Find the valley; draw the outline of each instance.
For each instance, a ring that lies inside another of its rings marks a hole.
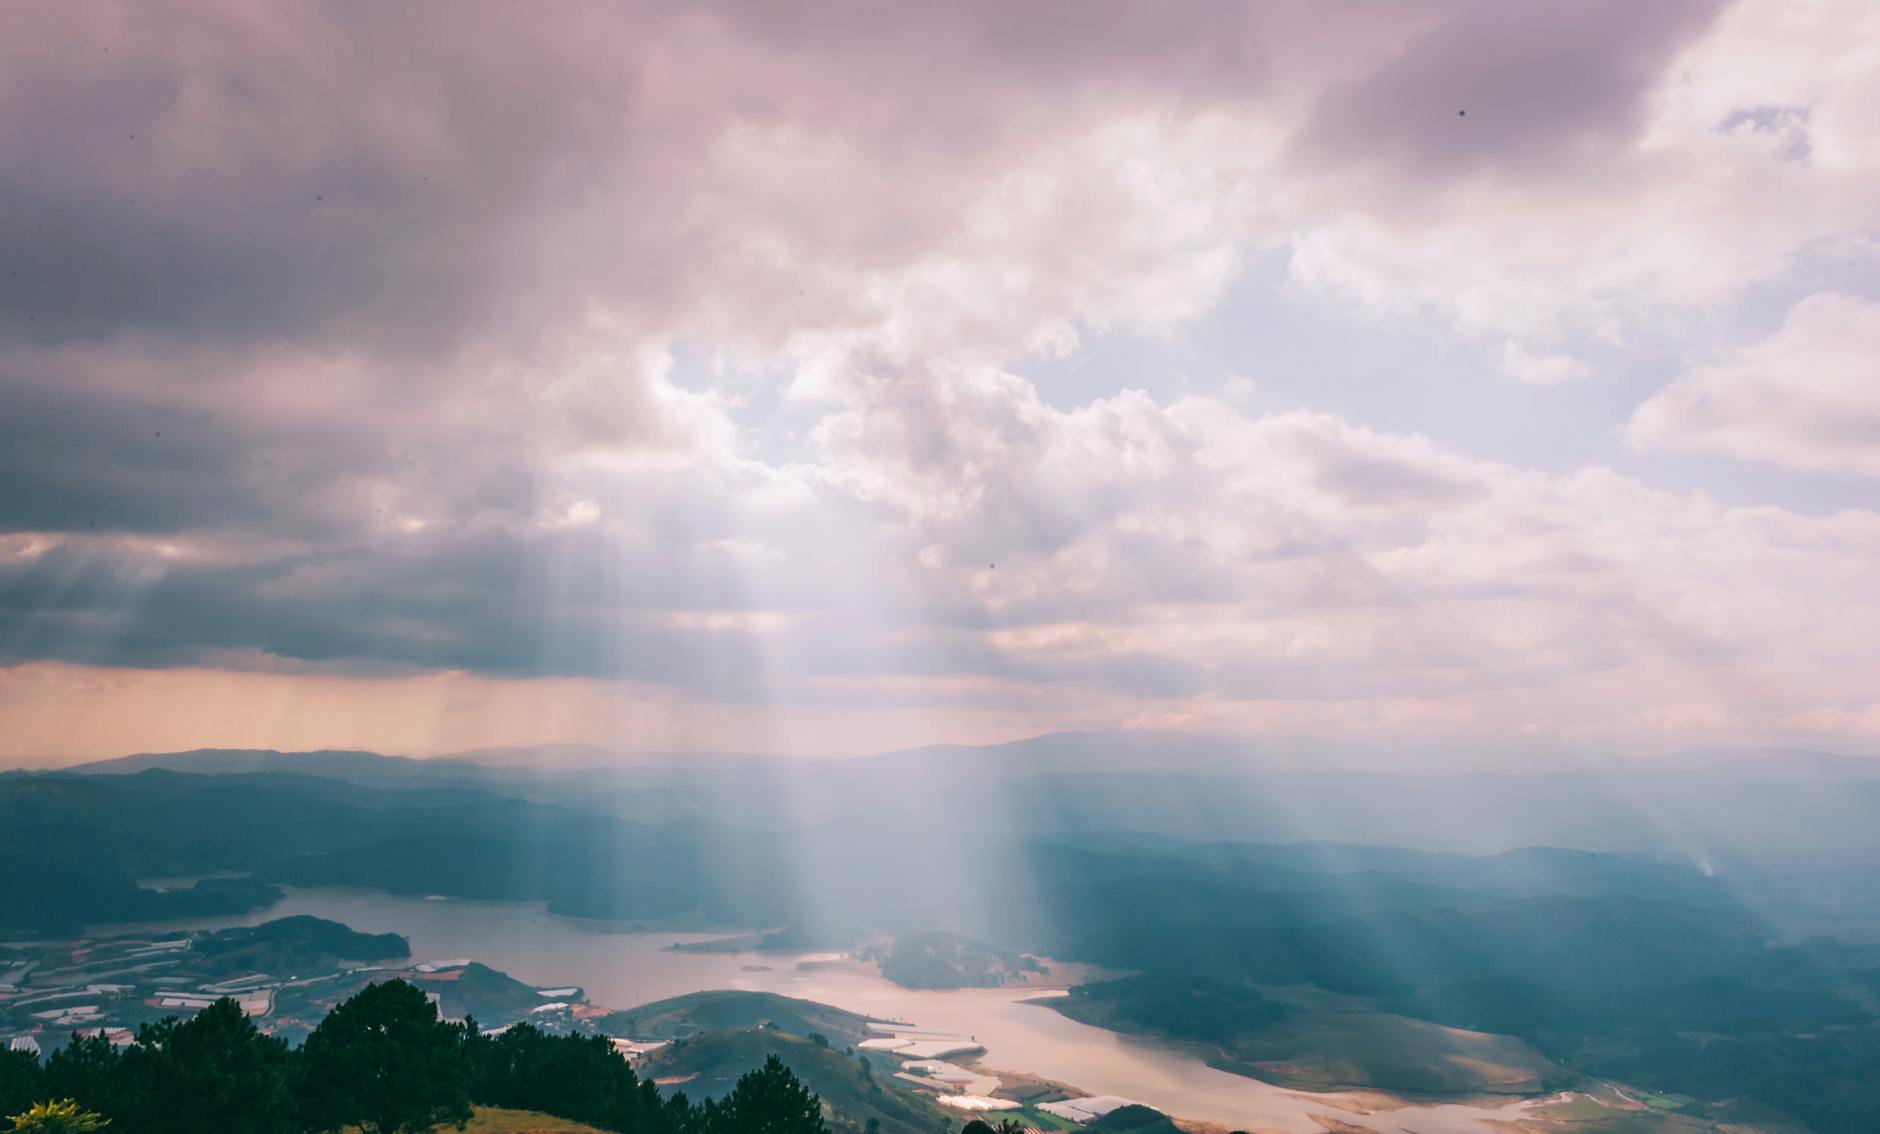
[[[1555,1093],[1503,1082],[1503,1098],[1490,1098],[1480,1082],[1455,1079],[1456,1046],[1434,1053],[1426,1045],[1395,1049],[1399,1068],[1419,1052],[1430,1055],[1423,1073],[1444,1091],[1402,1093],[1336,1083],[1331,1069],[1276,1071],[1249,1063],[1229,1070],[1216,1051],[1154,1035],[1134,1035],[1076,1019],[1063,988],[905,989],[864,965],[830,965],[830,953],[746,953],[673,949],[722,939],[721,935],[636,932],[615,924],[545,914],[538,904],[404,898],[366,891],[289,889],[277,907],[239,917],[141,927],[146,932],[222,932],[283,917],[311,917],[342,923],[363,934],[399,933],[414,958],[477,958],[476,971],[495,971],[526,1000],[475,1012],[487,1024],[517,1019],[653,1042],[710,1032],[731,1035],[774,1031],[803,1038],[820,1033],[840,1048],[867,1042],[869,1020],[895,1022],[937,1034],[964,1036],[979,1051],[955,1061],[1003,1083],[1055,1082],[1089,1094],[1142,1103],[1197,1124],[1278,1134],[1319,1134],[1340,1124],[1378,1134],[1500,1134],[1494,1122],[1545,1121]],[[743,1057],[789,1045],[760,1036],[716,1039],[703,1048],[657,1053],[645,1067],[675,1088],[696,1091],[695,1081],[724,1086],[749,1067]],[[1321,1059],[1387,1050],[1388,1032],[1352,1044],[1355,1029],[1319,1036]],[[537,989],[565,990],[573,985],[593,1008],[544,1016],[525,1009],[553,1001]],[[1635,1124],[1663,1116],[1642,1106],[1636,1114],[1609,1092],[1596,1113]],[[871,1053],[875,1073],[902,1095],[913,1088],[892,1080],[893,1055]],[[453,1015],[478,1003],[446,1001]],[[1476,1037],[1489,1045],[1513,1043],[1501,1037]],[[1105,974],[1072,968],[1079,980]]]
[[[1861,1111],[1869,1046],[1879,1034],[1880,954],[1857,835],[1831,854],[1752,857],[1660,847],[1636,854],[1534,845],[1486,854],[1333,842],[1262,843],[1113,828],[1116,776],[1126,776],[1145,827],[1157,826],[1155,797],[1210,791],[1223,800],[1282,781],[1213,766],[1068,775],[1049,763],[977,768],[972,786],[930,776],[923,754],[793,770],[653,767],[552,773],[352,754],[178,754],[69,773],[0,776],[0,817],[17,836],[0,872],[12,899],[0,912],[10,938],[67,949],[138,949],[305,916],[402,942],[407,958],[366,961],[343,950],[266,959],[231,977],[184,967],[169,993],[101,970],[69,987],[77,1013],[36,1005],[7,1028],[129,1027],[228,987],[254,1001],[266,1028],[293,1038],[320,1009],[384,969],[430,987],[446,1011],[495,1025],[526,1017],[550,1024],[647,1041],[617,1019],[634,1008],[712,990],[772,994],[952,1038],[973,1051],[868,1048],[885,1059],[941,1062],[883,1075],[896,1089],[1011,1102],[1018,1084],[1058,1083],[1064,1092],[1149,1105],[1196,1124],[1314,1134],[1334,1122],[1369,1130],[1482,1134],[1494,1122],[1602,1121],[1795,1130]],[[1561,784],[1551,775],[1498,785],[1530,811]],[[1310,795],[1345,778],[1299,774],[1285,782]],[[1861,807],[1868,781],[1818,785]]]

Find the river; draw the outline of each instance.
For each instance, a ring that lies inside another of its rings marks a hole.
[[[672,943],[710,939],[718,934],[632,932],[614,924],[549,915],[540,904],[405,898],[361,890],[291,889],[281,903],[242,917],[168,923],[171,927],[221,928],[303,913],[337,921],[364,932],[396,932],[409,939],[414,960],[469,957],[541,987],[579,984],[594,1003],[621,1009],[684,993],[721,988],[774,992],[914,1025],[970,1035],[987,1050],[979,1062],[988,1069],[1027,1072],[1099,1094],[1121,1095],[1175,1115],[1241,1129],[1321,1134],[1325,1116],[1386,1134],[1504,1134],[1489,1122],[1519,1120],[1528,1104],[1482,1107],[1461,1104],[1423,1105],[1368,1111],[1350,1096],[1298,1092],[1213,1068],[1190,1050],[1130,1038],[1081,1023],[1037,1003],[1036,989],[908,990],[871,973],[831,968],[798,968],[803,956],[674,952]]]

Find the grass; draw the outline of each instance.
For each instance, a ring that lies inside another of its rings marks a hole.
[[[599,1128],[532,1112],[485,1107],[478,1107],[472,1120],[465,1129],[468,1134],[605,1134]]]
[[[1534,1113],[1564,1122],[1590,1122],[1603,1120],[1615,1113],[1614,1107],[1606,1105],[1598,1099],[1577,1091],[1571,1100],[1566,1102],[1551,1102],[1537,1109]]]
[[[1530,1112],[1531,1118],[1515,1127],[1522,1130],[1548,1131],[1563,1134],[1807,1134],[1807,1129],[1776,1113],[1747,1103],[1732,1104],[1728,1115],[1685,1113],[1665,1108],[1665,1103],[1695,1107],[1695,1101],[1679,1096],[1665,1096],[1627,1086],[1620,1094],[1603,1085],[1592,1088],[1592,1095],[1578,1091],[1568,1103],[1551,1102]]]

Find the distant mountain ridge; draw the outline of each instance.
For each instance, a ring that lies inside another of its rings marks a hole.
[[[1451,741],[1342,741],[1306,736],[1252,736],[1174,731],[1064,731],[990,745],[935,745],[896,750],[855,760],[855,766],[925,765],[987,773],[1047,775],[1080,773],[1153,771],[1169,773],[1270,772],[1364,773],[1407,775],[1560,775],[1582,773],[1623,776],[1701,773],[1738,779],[1767,779],[1782,782],[1880,779],[1880,756],[1848,755],[1812,749],[1763,746],[1737,749],[1688,749],[1642,757],[1570,750],[1553,743],[1462,743]]]
[[[207,748],[174,752],[140,753],[78,764],[63,770],[86,775],[127,775],[154,769],[204,775],[270,773],[290,773],[343,778],[366,773],[377,779],[402,773],[416,778],[429,778],[450,770],[472,767],[468,762],[447,757],[424,759],[386,755],[364,750],[340,750],[284,751],[272,749],[231,749]]]
[[[800,830],[794,852],[817,869],[836,869],[848,853],[835,845],[834,831],[918,855],[952,855],[957,831],[971,827],[989,836],[1045,838],[1066,832],[1123,830],[1209,842],[1362,843],[1483,855],[1534,846],[1672,856],[1690,863],[1717,863],[1749,853],[1837,857],[1880,850],[1880,759],[1798,750],[1680,753],[1653,759],[1603,757],[1567,770],[1456,771],[1277,768],[1238,759],[1222,738],[1141,734],[1066,733],[984,748],[920,749],[868,758],[814,761],[724,756],[695,765],[656,755],[646,763],[571,768],[486,762],[457,755],[420,759],[342,750],[303,753],[216,749],[141,755],[83,765],[60,774],[79,779],[188,774],[250,779],[282,775],[396,792],[477,792],[644,824],[708,819],[756,830],[787,821]],[[485,750],[479,757],[528,759],[532,750]],[[965,887],[948,900],[975,901]]]
[[[632,769],[723,770],[840,764],[855,774],[891,768],[1013,775],[1053,775],[1148,771],[1166,773],[1278,772],[1325,773],[1361,772],[1418,776],[1595,774],[1626,777],[1699,774],[1720,779],[1779,782],[1880,781],[1880,758],[1801,748],[1686,749],[1648,757],[1622,757],[1604,753],[1576,754],[1548,744],[1525,748],[1514,763],[1494,760],[1499,748],[1466,749],[1433,742],[1334,742],[1308,737],[1277,737],[1134,730],[1057,732],[991,745],[930,745],[841,760],[722,752],[621,751],[583,743],[487,747],[426,757],[388,755],[367,750],[327,749],[305,751],[221,748],[135,754],[80,763],[62,770],[83,774],[129,774],[153,768],[199,774],[282,772],[370,782],[480,782],[529,774],[604,773]]]
[[[1616,763],[1617,767],[1646,775],[1700,774],[1746,780],[1777,782],[1836,782],[1880,780],[1880,757],[1851,755],[1811,749],[1758,747],[1739,749],[1701,749],[1685,750]]]
[[[724,768],[754,760],[781,759],[726,753],[620,752],[589,745],[553,744],[527,747],[493,747],[425,757],[391,755],[365,750],[329,749],[303,751],[209,748],[169,752],[148,752],[79,763],[59,770],[86,775],[123,775],[155,769],[204,775],[279,773],[319,776],[375,784],[396,781],[428,784],[513,779],[519,776],[559,773],[601,773],[629,768],[697,767]]]

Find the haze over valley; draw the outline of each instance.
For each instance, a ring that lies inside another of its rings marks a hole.
[[[140,756],[0,777],[0,807],[13,834],[5,931],[48,939],[166,936],[302,918],[395,937],[408,964],[464,957],[499,983],[454,1008],[490,1025],[532,1020],[562,985],[597,1007],[561,1021],[582,1030],[620,1011],[716,988],[773,993],[969,1039],[975,1074],[1030,1076],[1224,1125],[1316,1132],[1321,1117],[1368,1129],[1477,1131],[1508,1103],[1529,1100],[1522,1121],[1543,1121],[1564,1091],[1634,1125],[1655,1112],[1728,1121],[1784,1113],[1827,1124],[1866,1108],[1867,1045],[1880,1031],[1880,904],[1871,885],[1880,778],[1864,759],[1778,752],[1623,762],[1604,760],[1524,774],[1288,769],[1232,760],[1231,745],[1078,733],[986,750],[896,753],[860,761],[648,760],[549,769],[526,752],[415,761],[361,753],[214,750]],[[124,1027],[179,1004],[133,988],[96,994],[87,1026]],[[28,1034],[57,1034],[28,1010],[44,1007],[27,979],[7,1020]],[[274,1002],[257,1019],[291,1034],[318,1017]],[[279,987],[281,963],[257,959],[256,991]],[[1673,1103],[1640,1111],[1641,1092]]]

